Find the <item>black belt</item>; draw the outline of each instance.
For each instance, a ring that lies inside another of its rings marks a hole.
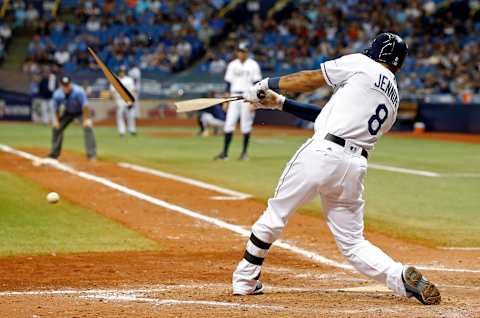
[[[346,141],[345,139],[332,134],[328,133],[325,137],[326,140],[330,141],[339,145],[343,147],[345,147]],[[368,159],[368,152],[364,149],[362,147],[361,155],[367,159]]]

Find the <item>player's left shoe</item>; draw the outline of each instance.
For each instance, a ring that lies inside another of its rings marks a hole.
[[[250,295],[256,295],[263,294],[264,287],[260,280],[257,281],[257,282],[254,290],[250,292],[245,293],[237,292],[236,293],[234,290],[233,295],[237,296]]]
[[[414,266],[408,266],[403,269],[402,275],[402,279],[407,292],[411,293],[415,298],[425,305],[433,305],[441,303],[441,297],[438,288],[425,277]]]
[[[221,152],[220,154],[214,157],[214,160],[220,160],[224,161],[228,160],[228,155],[224,154],[226,153]]]

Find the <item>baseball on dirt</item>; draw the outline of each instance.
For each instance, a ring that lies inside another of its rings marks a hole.
[[[51,192],[47,194],[47,201],[52,204],[57,203],[59,201],[60,197],[58,193],[54,192]]]

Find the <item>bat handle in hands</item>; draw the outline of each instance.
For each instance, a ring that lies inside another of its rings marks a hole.
[[[266,96],[266,92],[263,90],[258,90],[257,93],[257,98],[260,100],[264,99]]]
[[[258,89],[257,94],[258,101],[253,103],[255,104],[254,105],[255,109],[274,109],[281,110],[283,106],[284,100],[285,102],[285,97],[271,90],[266,91],[264,90],[259,90]]]

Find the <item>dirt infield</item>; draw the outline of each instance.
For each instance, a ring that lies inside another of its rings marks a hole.
[[[440,306],[426,307],[412,300],[398,298],[373,282],[354,272],[309,259],[278,247],[273,247],[264,267],[263,279],[267,287],[264,295],[245,297],[230,296],[231,273],[241,257],[246,239],[232,231],[151,203],[128,194],[49,166],[33,167],[31,161],[0,151],[0,169],[10,171],[60,193],[63,199],[93,210],[125,225],[162,244],[166,249],[159,252],[97,253],[11,257],[0,258],[0,312],[6,317],[121,317],[128,316],[149,317],[352,317],[480,317],[480,251],[444,250],[395,239],[375,233],[367,232],[367,238],[402,262],[421,265],[435,270],[426,270],[428,277],[439,284],[444,300]],[[163,202],[247,229],[264,209],[266,203],[258,199],[235,200],[212,200],[219,193],[192,185],[123,168],[112,162],[87,162],[83,157],[66,152],[61,160],[77,171],[84,171]],[[291,220],[282,239],[287,242],[342,264],[344,260],[338,252],[323,219],[297,214]],[[44,150],[26,149],[29,153],[44,154]]]

